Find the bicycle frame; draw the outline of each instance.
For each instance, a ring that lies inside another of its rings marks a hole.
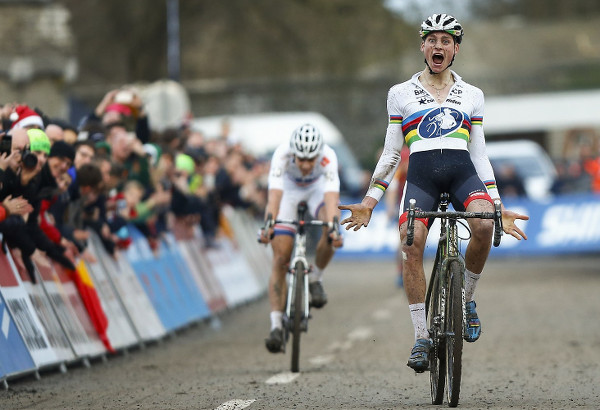
[[[465,266],[464,259],[461,253],[458,239],[458,228],[456,224],[457,219],[451,219],[440,217],[440,236],[432,272],[430,279],[430,283],[436,280],[439,282],[441,292],[440,296],[442,308],[440,312],[441,318],[441,323],[446,323],[446,306],[448,294],[447,290],[448,288],[449,279],[447,275],[441,275],[442,272],[448,274],[450,265],[454,260],[459,264],[461,272],[464,272]],[[467,319],[465,307],[465,294],[463,285],[462,298],[463,323],[466,323]],[[425,301],[425,307],[429,306],[429,298],[431,295],[431,286]],[[446,212],[448,207],[444,202],[440,206],[440,212]],[[453,336],[454,334],[445,329],[442,337]]]
[[[426,212],[416,210],[416,203],[413,198],[409,202],[407,233],[407,245],[411,246],[414,239],[414,222],[416,218],[439,218],[441,226],[437,250],[432,273],[427,291],[425,304],[430,336],[433,342],[433,347],[430,353],[430,375],[432,404],[442,404],[446,377],[448,382],[447,393],[449,405],[454,408],[458,403],[461,377],[463,337],[466,329],[466,302],[464,286],[465,262],[460,250],[457,220],[471,218],[494,219],[495,224],[493,244],[498,247],[502,233],[502,218],[500,201],[494,202],[495,212],[448,212],[449,194],[443,193],[439,204],[440,211]]]
[[[286,282],[288,286],[284,319],[285,344],[288,341],[290,331],[293,334],[291,372],[299,372],[300,334],[308,330],[308,320],[310,316],[309,289],[309,274],[311,269],[306,256],[307,252],[306,246],[307,240],[307,227],[312,226],[329,227],[329,233],[339,231],[339,223],[336,216],[331,223],[315,220],[306,220],[306,213],[308,208],[306,202],[302,201],[298,205],[297,220],[272,220],[272,215],[268,215],[264,230],[276,224],[287,224],[294,225],[296,229],[293,254],[286,275]]]
[[[457,219],[440,217],[440,236],[438,244],[438,248],[430,281],[438,280],[441,291],[441,323],[446,323],[446,309],[448,293],[449,281],[448,273],[450,272],[450,264],[455,260],[459,265],[460,271],[464,272],[465,266],[464,259],[460,251],[457,222]],[[462,289],[462,308],[463,326],[466,322],[466,317],[464,283]],[[448,205],[445,201],[440,204],[440,212],[447,212]],[[443,337],[452,336],[455,334],[445,328]],[[447,275],[437,275],[442,272]],[[426,294],[430,297],[430,291]],[[427,307],[429,300],[426,300]]]
[[[302,330],[307,332],[307,323],[309,315],[309,293],[308,289],[309,283],[308,273],[310,272],[310,266],[306,257],[306,233],[305,224],[298,222],[295,236],[294,253],[290,263],[290,267],[287,272],[288,292],[286,306],[286,314],[288,318],[292,318],[292,310],[294,298],[294,294],[297,288],[296,283],[298,276],[295,271],[295,268],[300,261],[307,270],[302,276],[303,278],[303,314]]]

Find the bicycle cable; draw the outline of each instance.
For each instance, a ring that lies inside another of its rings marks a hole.
[[[472,235],[468,225],[467,223],[461,220],[457,220],[457,224],[458,223],[463,226],[468,234],[466,237],[463,237],[458,234],[458,229],[457,232],[457,236],[459,240],[467,240],[471,239]]]

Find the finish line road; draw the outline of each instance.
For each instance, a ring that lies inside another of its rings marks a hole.
[[[417,375],[405,365],[413,342],[413,332],[404,291],[395,287],[395,267],[392,261],[333,261],[325,275],[324,283],[330,302],[321,310],[313,310],[308,333],[304,334],[301,343],[300,373],[290,374],[290,344],[286,354],[269,354],[263,345],[269,330],[269,309],[266,297],[221,315],[219,320],[191,327],[163,341],[132,352],[93,362],[91,368],[80,366],[70,367],[64,375],[56,371],[42,374],[41,380],[26,378],[10,381],[8,391],[0,391],[0,409],[59,409],[358,409],[440,408],[430,405],[429,373]],[[463,376],[459,408],[598,408],[600,404],[600,256],[570,256],[538,259],[491,259],[477,288],[476,299],[483,332],[479,342],[464,345]]]

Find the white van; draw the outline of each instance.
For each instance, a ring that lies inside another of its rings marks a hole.
[[[308,123],[317,127],[323,135],[324,142],[331,146],[335,151],[338,157],[342,187],[342,194],[353,196],[363,195],[364,172],[344,139],[340,131],[333,123],[320,113],[312,112],[283,112],[281,113],[270,113],[200,117],[194,118],[191,124],[193,130],[201,131],[208,138],[214,138],[221,135],[223,121],[229,121],[230,129],[230,135],[235,142],[239,142],[246,151],[260,158],[269,160],[277,146],[288,141],[294,130],[304,124]]]
[[[543,199],[552,195],[551,189],[557,177],[557,172],[554,164],[546,152],[540,145],[533,141],[529,140],[513,140],[509,141],[486,142],[487,153],[496,174],[502,166],[507,164],[512,165],[518,174],[522,179],[529,198],[534,199]]]

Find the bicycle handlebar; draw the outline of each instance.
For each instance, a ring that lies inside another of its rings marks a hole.
[[[276,224],[288,224],[293,225],[298,227],[315,226],[327,226],[329,229],[329,233],[334,233],[336,237],[340,235],[340,227],[339,220],[337,216],[334,217],[332,222],[326,222],[319,220],[312,220],[308,221],[302,220],[296,220],[274,219],[272,218],[272,214],[268,213],[264,226],[260,230],[267,231]],[[331,244],[332,239],[329,237],[329,241]]]
[[[494,212],[470,212],[448,211],[421,211],[416,209],[416,200],[410,198],[409,203],[409,209],[407,215],[407,245],[410,246],[414,243],[414,220],[417,218],[433,218],[462,219],[476,218],[483,219],[494,219],[494,236],[493,243],[494,247],[499,246],[503,233],[501,205],[499,200],[494,200]]]
[[[289,224],[297,226],[327,226],[330,233],[339,232],[339,221],[337,215],[332,222],[326,222],[319,220],[315,220],[305,221],[277,219],[272,221],[274,226],[276,224]]]
[[[502,215],[501,206],[501,202],[497,198],[494,202],[495,211],[494,224],[494,235],[493,246],[497,248],[500,244],[502,235],[504,234],[503,228]]]

